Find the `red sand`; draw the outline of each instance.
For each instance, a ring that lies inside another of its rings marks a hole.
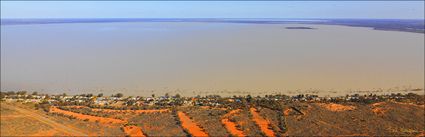
[[[47,130],[39,131],[36,133],[29,135],[32,136],[54,136],[59,133],[59,132],[53,129],[49,129],[51,130]],[[62,135],[69,136],[71,136],[65,133],[60,133]]]
[[[225,125],[225,126],[228,131],[234,136],[241,137],[245,137],[244,133],[242,132],[244,131],[239,130],[236,128],[236,124],[235,123],[230,121],[229,119],[225,118],[220,121]]]
[[[167,109],[150,110],[121,110],[105,109],[92,109],[92,111],[100,112],[111,113],[139,113],[137,114],[144,113],[157,113],[155,112],[159,113],[168,112],[170,111]]]
[[[339,104],[331,103],[328,104],[324,103],[318,103],[320,107],[321,106],[331,111],[337,112],[342,111],[354,110],[356,108],[353,106],[347,106]]]
[[[420,134],[416,135],[416,137],[425,137],[425,131],[422,131]]]
[[[285,109],[284,112],[284,116],[289,116],[289,115],[292,111],[292,109]]]
[[[227,108],[211,107],[209,106],[202,106],[199,108],[204,109],[214,109],[223,110],[227,110]]]
[[[380,103],[376,103],[372,104],[372,112],[373,112],[378,115],[383,115],[387,110],[382,107],[383,104],[384,106],[385,102],[378,102]]]
[[[233,110],[223,116],[223,119],[221,121],[225,126],[228,131],[229,131],[231,135],[239,137],[243,137],[247,136],[243,133],[243,131],[237,129],[237,125],[233,122],[232,122],[227,118],[235,114],[240,112],[242,110],[238,109],[235,109],[237,110]]]
[[[257,109],[253,108],[250,108],[250,113],[251,111],[253,121],[259,126],[261,130],[266,136],[270,137],[274,137],[275,135],[273,131],[269,129],[270,122],[267,120],[261,117],[259,113],[257,113]]]
[[[242,110],[239,109],[235,109],[237,110],[233,110],[223,116],[224,117],[228,117],[232,116],[232,115],[240,112]]]
[[[73,108],[87,108],[87,106],[66,106],[64,107]]]
[[[204,137],[209,135],[207,134],[194,122],[184,113],[179,111],[178,114],[177,112],[179,118],[181,122],[182,127],[187,130],[188,130],[188,131],[192,136],[199,137]]]
[[[85,120],[87,119],[92,122],[96,122],[97,121],[101,123],[114,123],[123,124],[127,122],[119,119],[108,118],[93,116],[81,114],[72,112],[59,109],[55,107],[51,107],[50,110],[51,113],[58,113],[66,115],[75,117],[80,120]]]
[[[128,136],[133,137],[145,137],[145,136],[140,128],[136,126],[126,126],[125,128],[124,126],[124,131]]]

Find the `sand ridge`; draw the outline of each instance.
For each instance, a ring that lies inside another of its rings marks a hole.
[[[182,127],[188,131],[192,136],[199,137],[204,137],[208,136],[208,134],[204,132],[205,131],[201,128],[183,112],[179,111],[177,114],[181,122]]]

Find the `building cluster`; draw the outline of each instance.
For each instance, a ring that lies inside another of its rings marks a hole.
[[[31,94],[26,94],[26,92],[1,92],[1,100],[8,102],[21,102],[44,103],[54,105],[84,105],[96,107],[106,107],[117,108],[124,107],[128,108],[153,107],[159,108],[162,107],[185,106],[199,106],[222,107],[235,107],[252,104],[266,104],[280,102],[331,102],[335,103],[348,102],[353,102],[370,103],[388,100],[393,100],[397,101],[404,100],[409,100],[416,103],[423,103],[424,96],[412,93],[404,94],[400,94],[376,95],[372,94],[366,95],[361,95],[357,94],[335,97],[320,97],[317,95],[302,94],[293,96],[281,95],[267,95],[263,97],[257,96],[256,98],[249,95],[245,96],[222,97],[218,95],[214,95],[190,97],[182,97],[179,95],[170,96],[167,94],[163,96],[157,96],[153,95],[150,97],[131,96],[125,97],[121,93],[110,96],[103,96],[103,94],[95,95],[89,94],[71,95],[61,94],[57,95],[39,94],[35,93]]]

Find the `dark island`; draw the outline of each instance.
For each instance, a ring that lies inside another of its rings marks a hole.
[[[315,29],[317,28],[305,27],[284,27],[287,29]]]

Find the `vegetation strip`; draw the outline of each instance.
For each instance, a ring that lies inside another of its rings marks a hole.
[[[203,137],[208,136],[208,134],[204,132],[202,128],[201,128],[194,122],[184,113],[179,111],[178,113],[177,111],[177,114],[181,122],[182,127],[185,129],[193,136],[199,137]]]
[[[265,119],[261,117],[259,113],[257,113],[257,109],[255,108],[250,108],[250,111],[252,115],[253,121],[259,126],[261,130],[266,136],[270,137],[274,137],[275,135],[273,130],[269,129],[270,122]]]
[[[127,122],[119,119],[107,118],[106,118],[94,116],[81,114],[68,111],[62,110],[56,107],[51,107],[50,110],[51,113],[57,113],[70,116],[76,117],[78,119],[82,120],[86,120],[94,122],[99,121],[97,122],[104,123],[116,123],[123,124]]]
[[[234,136],[240,137],[244,137],[246,136],[243,132],[243,131],[237,129],[237,125],[233,122],[232,123],[229,119],[229,117],[235,114],[240,112],[242,110],[238,109],[235,109],[237,110],[233,110],[223,116],[223,119],[221,121],[225,126],[228,131]]]

